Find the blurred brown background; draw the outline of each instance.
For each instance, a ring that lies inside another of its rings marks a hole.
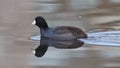
[[[115,47],[97,46],[93,46],[85,44],[84,46],[76,49],[58,49],[51,47],[48,50],[44,57],[40,58],[35,57],[33,53],[32,54],[32,49],[34,49],[39,45],[39,41],[35,41],[29,40],[30,37],[39,34],[39,30],[38,28],[31,25],[31,24],[34,19],[34,17],[40,15],[45,17],[49,25],[49,26],[54,27],[52,26],[67,25],[74,26],[78,27],[82,29],[86,32],[93,32],[113,30],[118,30],[120,29],[119,25],[120,21],[120,0],[1,0],[0,3],[0,67],[3,68],[119,68],[120,66],[120,52],[119,54],[120,49],[119,47]]]

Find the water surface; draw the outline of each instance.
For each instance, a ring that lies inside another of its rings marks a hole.
[[[103,31],[120,30],[119,23],[120,18],[119,13],[119,4],[112,4],[107,0],[109,2],[107,4],[101,3],[101,5],[97,3],[99,5],[91,5],[94,6],[92,9],[89,3],[89,5],[85,4],[90,7],[90,9],[87,8],[83,10],[76,10],[79,8],[72,10],[71,10],[70,6],[68,9],[64,8],[60,9],[62,3],[65,7],[68,4],[67,6],[69,6],[69,4],[64,2],[63,0],[55,2],[49,2],[54,0],[48,0],[47,2],[51,4],[48,4],[45,2],[41,4],[35,1],[31,0],[1,0],[0,3],[0,10],[1,8],[0,15],[0,61],[0,67],[5,68],[81,68],[119,68],[120,66],[120,52],[119,54],[120,48],[118,47],[94,46],[88,45],[85,44],[81,47],[73,49],[60,49],[52,47],[49,47],[46,52],[44,56],[39,58],[35,56],[32,52],[32,50],[37,48],[40,44],[40,42],[38,41],[34,41],[27,39],[35,35],[39,35],[39,30],[38,28],[31,25],[32,21],[33,21],[35,16],[40,15],[44,16],[48,22],[49,26],[53,26],[66,25],[74,26],[82,28],[85,32],[98,32]],[[78,6],[73,3],[71,4],[75,6]],[[110,8],[109,5],[113,5]],[[80,19],[79,16],[83,16]],[[54,4],[54,3],[58,3],[59,4]],[[86,0],[84,3],[86,2],[87,4]],[[39,7],[42,6],[44,7]]]

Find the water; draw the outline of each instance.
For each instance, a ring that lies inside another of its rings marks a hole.
[[[120,46],[120,31],[106,31],[102,32],[98,32],[92,33],[87,33],[88,37],[89,38],[82,39],[78,39],[79,41],[83,41],[84,43],[89,44],[96,45],[94,44],[99,45],[112,46]],[[29,39],[33,40],[38,41],[40,40],[40,36],[38,35],[39,36],[34,36]]]
[[[47,50],[43,56],[38,58],[31,52],[34,50],[40,45],[40,41],[34,41],[27,38],[29,38],[33,36],[39,35],[39,29],[38,29],[30,24],[33,22],[35,16],[40,15],[45,17],[50,27],[58,26],[63,25],[67,25],[79,27],[85,31],[86,33],[91,32],[98,32],[105,31],[118,30],[120,29],[119,24],[120,16],[119,5],[109,3],[109,1],[105,4],[101,2],[97,2],[96,4],[91,6],[86,4],[85,8],[88,6],[91,8],[89,9],[80,10],[76,7],[73,11],[69,3],[69,1],[64,0],[47,0],[47,2],[42,2],[42,4],[36,2],[36,0],[1,0],[0,3],[0,10],[1,8],[0,15],[0,63],[0,67],[5,68],[81,68],[79,67],[86,68],[119,68],[120,66],[120,52],[119,54],[120,48],[118,47],[97,46],[94,45],[94,46],[87,44],[82,45],[82,47],[76,46],[76,48],[70,49],[66,47],[65,49],[56,48],[53,46],[49,46]],[[58,43],[62,43],[63,46],[67,44],[71,46],[74,45],[70,42],[56,42],[55,45],[58,45]],[[73,4],[76,2],[72,3],[73,7],[78,6],[80,5]],[[88,3],[87,0],[83,3],[81,4]],[[62,7],[61,4],[62,4],[67,7]],[[68,2],[64,4],[64,1]],[[82,8],[84,8],[84,5],[82,5]],[[79,16],[82,16],[80,20]],[[42,8],[45,7],[49,9]],[[94,6],[93,8],[90,7]],[[49,3],[51,4],[46,4]],[[50,7],[47,6],[49,5]]]
[[[41,57],[45,54],[46,50],[47,52],[48,47],[54,47],[60,49],[73,49],[78,48],[82,46],[83,46],[84,43],[83,42],[78,40],[74,40],[64,41],[52,40],[48,38],[44,38],[42,37],[40,41],[40,45],[35,49],[34,48],[33,53],[36,55],[34,56]]]

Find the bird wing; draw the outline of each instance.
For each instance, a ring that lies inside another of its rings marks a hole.
[[[63,26],[59,27],[54,27],[56,28],[52,31],[56,34],[66,34],[71,33],[70,30],[65,27],[61,27]]]
[[[82,38],[83,37],[87,37],[87,36],[80,28],[69,26],[59,26],[61,27],[57,27],[52,31],[56,34],[60,34],[58,35],[62,34],[60,35],[65,34],[71,35],[70,34],[74,36],[74,37],[78,37]]]
[[[64,40],[73,39],[75,38],[71,32],[70,33],[70,29],[69,31],[66,27],[62,27],[58,26],[60,27],[53,27],[49,32],[49,37],[55,39],[63,40],[64,38]]]

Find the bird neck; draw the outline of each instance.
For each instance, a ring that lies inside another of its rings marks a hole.
[[[42,25],[39,27],[42,29],[48,29],[48,25],[46,21],[45,20],[43,24],[42,22]]]
[[[44,37],[48,36],[48,29],[45,29],[41,28],[40,31],[41,36],[46,36]]]

